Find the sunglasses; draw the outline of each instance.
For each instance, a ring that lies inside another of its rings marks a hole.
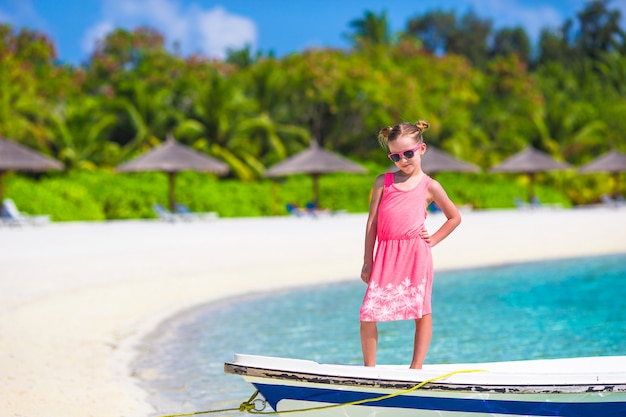
[[[401,152],[397,152],[389,153],[388,155],[389,159],[395,163],[399,162],[402,159],[403,155],[406,159],[410,159],[414,157],[415,153],[415,151],[419,149],[424,143],[419,143],[415,148]]]

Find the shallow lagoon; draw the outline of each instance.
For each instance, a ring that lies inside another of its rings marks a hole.
[[[436,273],[433,291],[433,339],[426,363],[475,362],[608,355],[626,355],[626,314],[626,254],[599,257],[568,259]],[[271,293],[242,296],[203,306],[182,313],[161,324],[144,343],[144,352],[135,363],[135,371],[159,413],[175,413],[237,406],[251,395],[253,388],[239,377],[223,373],[223,363],[232,359],[233,353],[243,353],[311,359],[319,362],[361,364],[358,312],[366,286],[356,277],[354,281]],[[413,321],[379,323],[379,363],[408,364],[412,355]]]

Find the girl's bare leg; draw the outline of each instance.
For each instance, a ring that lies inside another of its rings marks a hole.
[[[414,349],[412,361],[410,368],[413,369],[421,369],[427,353],[432,337],[432,314],[428,314],[420,318],[415,320],[415,330]]]
[[[378,338],[377,326],[376,322],[361,322],[360,331],[362,349],[364,361],[364,366],[375,366],[376,360],[376,353]]]

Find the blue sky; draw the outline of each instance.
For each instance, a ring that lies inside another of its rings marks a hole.
[[[223,58],[228,48],[240,48],[248,44],[255,50],[272,51],[279,56],[313,47],[345,47],[349,45],[344,36],[350,29],[349,24],[352,20],[361,18],[367,10],[377,13],[386,11],[393,32],[402,30],[410,18],[434,9],[455,10],[460,15],[472,9],[481,17],[492,19],[496,28],[502,27],[523,26],[535,42],[542,27],[555,28],[569,18],[574,18],[589,0],[220,0],[0,0],[0,22],[9,23],[16,28],[25,27],[45,32],[55,43],[60,60],[75,65],[85,62],[93,49],[95,42],[117,27],[131,29],[140,25],[149,25],[164,34],[169,49],[177,40],[183,55],[198,52],[212,57]],[[626,14],[626,0],[612,0],[609,7],[620,9],[624,18]]]

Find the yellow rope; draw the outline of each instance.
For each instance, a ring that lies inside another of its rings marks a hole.
[[[301,409],[267,412],[258,412],[253,409],[247,411],[252,414],[268,414],[266,415],[289,413],[313,411],[362,404],[379,401],[403,395],[409,393],[418,389],[429,383],[447,378],[453,375],[462,373],[485,372],[484,370],[458,370],[436,377],[424,381],[408,389],[399,391],[391,394],[388,394],[373,398],[360,400],[344,403],[313,407]]]
[[[253,394],[247,401],[242,403],[239,407],[223,409],[202,411],[175,414],[159,416],[162,417],[179,417],[192,416],[206,414],[211,414],[225,412],[238,411],[243,412],[247,411],[249,412],[253,412],[255,408],[255,404],[254,403],[255,399],[259,393],[258,389]]]
[[[483,370],[458,370],[436,377],[424,381],[408,389],[403,390],[373,398],[358,400],[350,402],[313,407],[301,409],[279,411],[271,411],[265,412],[262,410],[256,410],[255,399],[260,391],[255,391],[248,401],[242,403],[239,407],[219,410],[212,410],[161,416],[159,417],[181,417],[222,412],[237,411],[244,412],[246,411],[251,414],[273,415],[291,413],[313,411],[362,404],[379,401],[403,395],[419,389],[429,383],[444,379],[454,375],[463,373],[486,372]]]

